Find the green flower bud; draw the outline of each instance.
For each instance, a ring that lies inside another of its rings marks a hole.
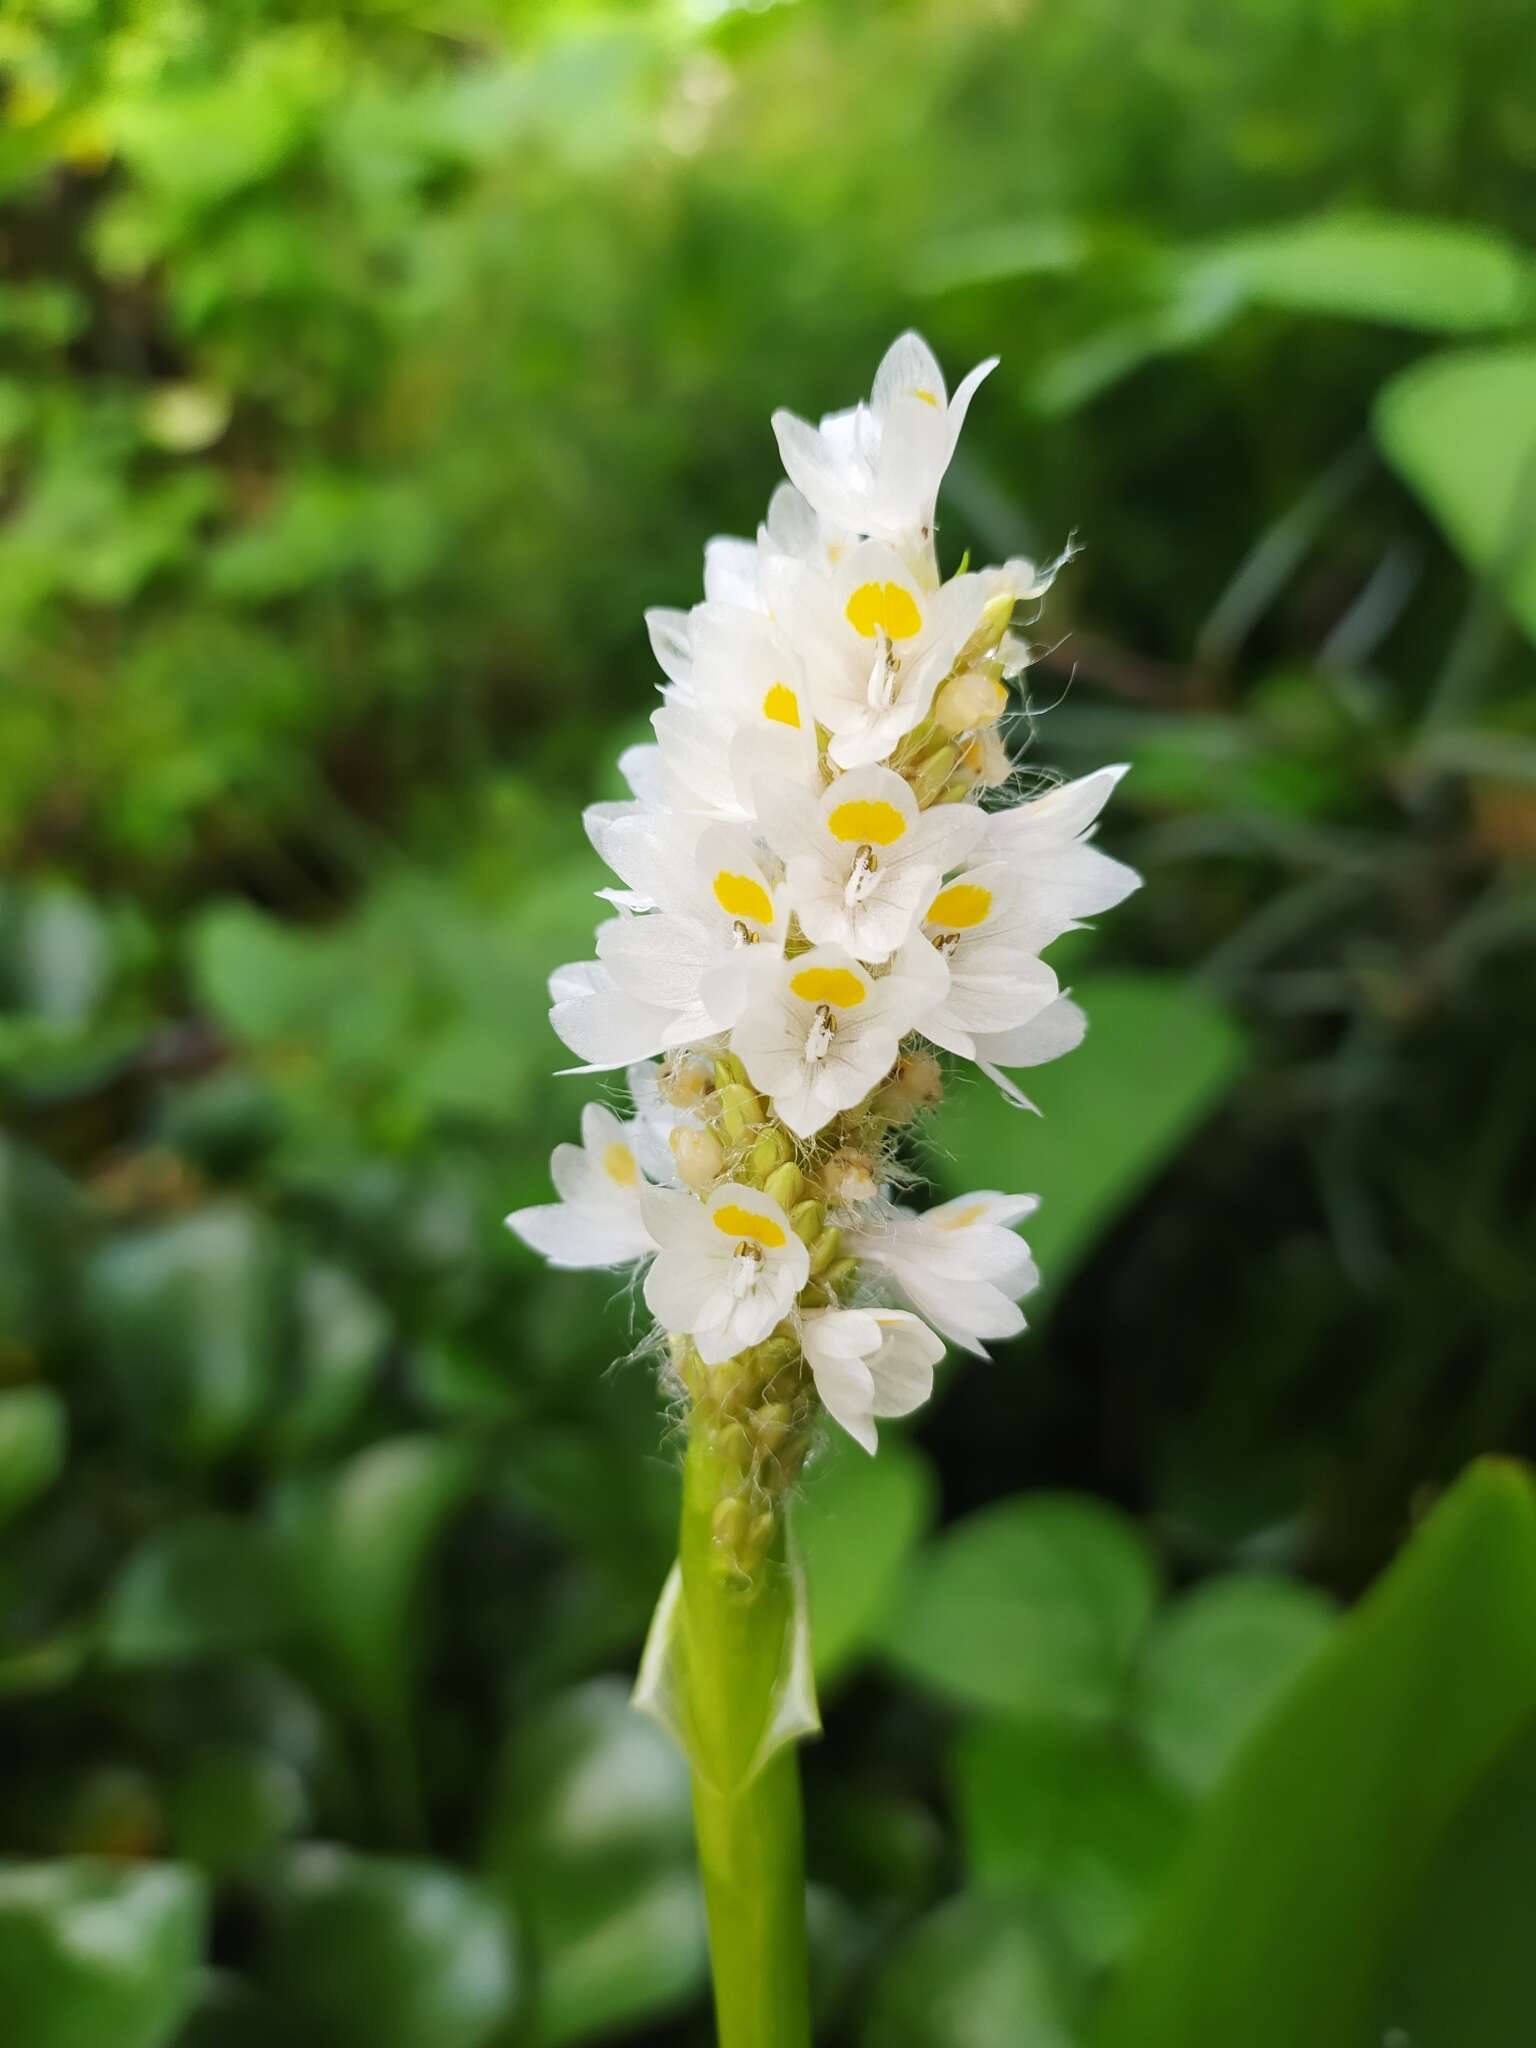
[[[733,1140],[740,1141],[758,1128],[764,1120],[765,1113],[763,1104],[755,1092],[743,1082],[730,1081],[721,1086],[720,1093],[721,1116],[728,1134]]]
[[[765,1192],[789,1214],[803,1198],[805,1185],[804,1176],[794,1163],[790,1162],[779,1166],[769,1175],[764,1185]]]
[[[947,743],[926,759],[911,779],[911,786],[919,804],[925,806],[934,803],[949,780],[960,757],[956,747]]]
[[[764,1130],[754,1146],[750,1161],[752,1170],[765,1181],[779,1168],[793,1160],[793,1145],[787,1133],[778,1124],[771,1124]]]
[[[796,1234],[809,1246],[822,1232],[825,1222],[825,1207],[816,1200],[806,1200],[797,1204],[789,1213],[789,1220]]]
[[[835,1226],[827,1226],[810,1244],[810,1270],[813,1275],[819,1275],[838,1257],[841,1247],[841,1231]]]

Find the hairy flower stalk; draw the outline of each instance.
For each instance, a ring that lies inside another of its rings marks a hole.
[[[886,353],[869,402],[811,425],[783,412],[773,422],[787,472],[755,540],[713,539],[706,549],[703,603],[647,616],[664,683],[651,743],[622,757],[631,799],[589,808],[587,832],[616,878],[593,958],[552,975],[553,1024],[590,1073],[625,1069],[633,1116],[589,1104],[579,1145],[558,1146],[551,1167],[559,1202],[511,1215],[510,1227],[558,1266],[645,1268],[644,1296],[665,1346],[664,1379],[689,1413],[679,1554],[647,1643],[636,1699],[675,1733],[691,1761],[722,2048],[804,2048],[809,2039],[796,1741],[817,1727],[805,1599],[787,1508],[825,1414],[873,1454],[879,1420],[907,1415],[927,1400],[946,1341],[975,1352],[1024,1328],[1019,1302],[1038,1277],[1016,1229],[1037,1198],[985,1189],[917,1213],[897,1202],[900,1133],[943,1095],[943,1054],[974,1064],[1014,1107],[1031,1107],[1009,1073],[1072,1050],[1086,1024],[1041,956],[1054,939],[1130,893],[1138,878],[1090,842],[1098,815],[1122,769],[1111,767],[1018,800],[1008,742],[1013,684],[1031,657],[1017,624],[1055,573],[1023,560],[940,578],[934,503],[984,363],[949,397],[931,350],[909,333]]]

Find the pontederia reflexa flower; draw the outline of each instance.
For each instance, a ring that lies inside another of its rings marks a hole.
[[[578,1146],[555,1152],[557,1203],[514,1213],[510,1227],[557,1265],[645,1268],[643,1297],[659,1328],[669,1389],[689,1410],[680,1553],[649,1637],[636,1699],[675,1732],[692,1765],[722,2048],[805,2048],[808,2037],[798,1791],[793,1743],[816,1726],[804,1596],[787,1528],[788,1502],[824,1414],[873,1454],[880,1422],[921,1406],[948,1341],[972,1351],[1018,1332],[1037,1271],[1015,1229],[1037,1198],[987,1189],[916,1213],[893,1200],[899,1134],[943,1093],[941,1052],[976,1064],[1015,1106],[1029,1105],[1005,1069],[1035,1065],[1073,1049],[1085,1023],[1041,955],[1055,938],[1129,894],[1138,878],[1090,840],[1118,767],[1021,797],[1007,742],[1011,686],[1031,658],[1020,610],[1042,596],[1054,572],[1021,560],[940,579],[933,508],[966,411],[990,364],[970,373],[951,400],[927,344],[908,333],[879,365],[871,401],[811,425],[782,412],[773,421],[790,482],[778,487],[755,541],[713,539],[706,549],[704,602],[647,620],[664,681],[654,740],[620,761],[633,800],[592,806],[587,831],[617,879],[592,959],[554,973],[552,1022],[588,1073],[626,1067],[633,1121],[589,1104]]]

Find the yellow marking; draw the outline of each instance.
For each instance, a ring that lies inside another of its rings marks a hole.
[[[855,631],[864,637],[873,638],[882,628],[892,641],[910,638],[922,629],[922,615],[915,600],[902,585],[889,581],[864,583],[853,591],[846,604],[845,614]]]
[[[627,1187],[635,1185],[638,1179],[638,1172],[634,1158],[629,1147],[615,1140],[606,1147],[602,1159],[604,1169],[612,1180],[620,1186]]]
[[[957,1230],[968,1227],[982,1217],[985,1211],[983,1204],[975,1203],[944,1218],[940,1227],[949,1231]]]
[[[785,1231],[769,1217],[736,1204],[726,1204],[713,1213],[713,1221],[716,1228],[724,1235],[738,1239],[749,1239],[766,1249],[781,1249],[787,1241]]]
[[[765,695],[761,709],[766,719],[797,729],[801,726],[800,710],[796,693],[784,682],[775,682]]]
[[[753,876],[721,870],[714,876],[713,893],[718,904],[728,916],[746,918],[765,925],[773,923],[773,906],[768,890]]]
[[[846,844],[891,846],[906,834],[907,826],[901,812],[891,803],[881,800],[849,800],[833,808],[827,820],[828,829],[834,838]]]
[[[935,393],[925,388],[914,388],[911,394],[923,402],[937,409],[940,401]]]
[[[802,969],[791,978],[790,987],[797,996],[809,1003],[826,1003],[838,1008],[855,1008],[865,1000],[867,991],[862,981],[852,970],[844,968],[811,967]]]
[[[993,901],[993,892],[977,884],[960,882],[943,889],[930,905],[926,914],[926,921],[958,930],[970,930],[980,925],[988,917]]]

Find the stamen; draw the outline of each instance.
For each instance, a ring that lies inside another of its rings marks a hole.
[[[732,925],[732,938],[733,946],[738,948],[759,943],[759,934],[753,930],[741,919],[735,919]]]
[[[890,639],[883,626],[875,632],[876,653],[867,684],[867,700],[871,707],[877,709],[889,708],[894,700],[898,684],[899,667],[892,656]]]
[[[760,1246],[748,1239],[736,1244],[730,1267],[730,1282],[733,1295],[736,1299],[743,1299],[755,1290],[763,1260],[763,1253]]]
[[[844,892],[845,904],[851,908],[860,902],[870,890],[873,878],[878,871],[879,863],[872,846],[866,843],[858,847],[851,865]]]
[[[831,1048],[836,1028],[834,1012],[828,1004],[819,1004],[814,1013],[811,1028],[805,1041],[804,1056],[808,1063],[817,1063],[824,1059]]]

